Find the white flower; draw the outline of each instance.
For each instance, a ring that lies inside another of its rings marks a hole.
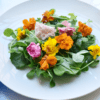
[[[35,34],[39,39],[44,40],[49,37],[51,36],[55,36],[56,29],[54,27],[48,26],[44,24],[37,22],[35,28]]]

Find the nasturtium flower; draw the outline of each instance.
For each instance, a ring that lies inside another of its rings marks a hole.
[[[44,14],[41,15],[43,16],[42,21],[44,23],[46,23],[50,21],[53,21],[55,19],[51,16],[54,14],[54,10],[50,10],[52,11],[45,11]]]
[[[40,69],[46,70],[50,68],[50,67],[54,67],[54,66],[57,62],[57,58],[54,56],[43,55],[45,56],[43,57],[42,58],[40,62],[39,61],[40,67]],[[50,65],[50,66],[49,67],[49,65]]]
[[[23,20],[23,25],[24,23],[23,29],[28,29],[30,31],[35,29],[35,25],[36,21],[35,18],[29,18],[29,21],[26,19]]]
[[[88,47],[88,50],[90,50],[90,53],[93,57],[93,59],[96,59],[97,56],[100,56],[100,46],[96,45],[92,45]]]
[[[19,40],[24,38],[25,36],[25,30],[20,31],[22,30],[19,28],[17,30],[18,34],[17,32],[17,41],[19,41]]]
[[[42,50],[46,52],[47,55],[51,56],[55,56],[56,54],[57,52],[58,54],[59,49],[59,48],[60,47],[56,46],[57,42],[55,38],[52,39],[50,36],[47,41],[43,44],[42,45]]]
[[[56,29],[53,27],[45,25],[41,23],[37,22],[35,28],[35,34],[39,39],[44,40],[49,37],[51,36],[55,36]]]
[[[83,33],[82,34],[82,36],[86,37],[86,36],[91,34],[92,30],[93,29],[80,21],[78,23],[79,26],[78,31],[79,32]]]
[[[57,42],[58,44],[59,42],[59,47],[62,49],[68,50],[72,48],[70,47],[72,47],[74,42],[70,36],[66,36],[68,35],[65,33],[62,34],[58,36],[55,36],[55,38]]]
[[[67,27],[58,27],[59,32],[60,34],[65,33],[69,36],[72,36],[75,31],[75,28],[71,27],[70,28],[71,24],[66,21],[63,21],[62,24],[63,25]]]
[[[29,55],[34,59],[40,56],[41,54],[41,49],[38,42],[38,44],[36,44],[33,42],[30,43],[30,44],[26,49]]]

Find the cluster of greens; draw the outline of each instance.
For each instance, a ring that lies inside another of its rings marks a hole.
[[[72,25],[70,26],[75,28],[75,31],[71,37],[72,38],[74,42],[72,47],[69,51],[63,50],[65,49],[60,49],[58,53],[54,56],[57,58],[57,63],[52,67],[46,70],[41,70],[40,68],[40,64],[38,63],[42,58],[45,54],[45,52],[41,50],[41,56],[40,56],[37,58],[33,59],[28,53],[26,49],[29,45],[32,42],[41,44],[45,43],[46,40],[41,40],[35,36],[35,30],[31,30],[25,29],[25,34],[26,34],[25,38],[21,39],[18,41],[16,37],[17,37],[17,33],[18,33],[17,29],[15,30],[9,28],[5,29],[4,34],[4,35],[8,37],[12,36],[13,40],[9,43],[8,48],[9,46],[10,59],[12,63],[17,69],[21,69],[30,68],[31,70],[27,75],[28,78],[31,79],[36,75],[39,77],[41,75],[46,78],[49,78],[50,80],[50,86],[53,87],[55,86],[55,83],[53,78],[54,74],[58,76],[61,76],[65,74],[68,75],[79,75],[84,71],[88,71],[89,67],[95,67],[99,62],[99,60],[93,59],[93,57],[88,50],[88,47],[94,44],[95,44],[95,36],[93,35],[92,34],[85,37],[83,37],[81,32],[78,32],[78,26],[76,26],[77,20],[77,15],[76,17],[73,13],[69,13],[68,16],[58,16],[54,14],[51,16],[55,19],[52,21],[48,21],[50,22],[45,23],[45,25],[53,27],[56,29],[55,36],[58,36],[59,34],[58,27],[66,27],[60,23],[65,20],[67,21]],[[42,23],[41,20],[41,18],[37,18],[36,21],[37,22]],[[21,30],[23,30],[23,27],[20,27]],[[42,50],[42,47],[41,48]]]

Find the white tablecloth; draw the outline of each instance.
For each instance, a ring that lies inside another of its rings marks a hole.
[[[0,91],[0,100],[33,100],[33,99],[22,96],[14,92],[1,84]],[[0,16],[8,10],[17,5],[23,2],[28,1],[29,0],[0,0]],[[100,89],[97,90],[89,94],[79,98],[73,99],[71,100],[100,100]],[[100,9],[100,0],[81,0],[79,1],[85,2],[96,7],[96,8]]]

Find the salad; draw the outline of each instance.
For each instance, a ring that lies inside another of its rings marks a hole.
[[[10,28],[5,29],[4,31],[4,35],[8,37],[12,37],[13,39],[8,45],[10,55],[10,59],[12,63],[17,69],[22,69],[29,68],[32,70],[25,75],[30,79],[34,78],[34,75],[41,76],[41,75],[45,78],[49,78],[50,80],[50,86],[53,87],[55,86],[54,75],[59,76],[59,77],[64,75],[71,75],[76,76],[74,75],[79,75],[84,71],[88,71],[89,67],[95,67],[99,64],[99,60],[97,59],[100,55],[100,46],[97,46],[99,45],[95,43],[95,36],[91,34],[93,29],[87,25],[87,22],[91,22],[91,19],[86,22],[77,21],[77,16],[72,13],[69,13],[68,16],[57,16],[55,13],[55,9],[45,11],[42,15],[42,18],[36,18],[38,19],[33,18],[29,18],[29,20],[25,19],[21,22],[23,22],[23,26],[18,28],[14,30]]]

